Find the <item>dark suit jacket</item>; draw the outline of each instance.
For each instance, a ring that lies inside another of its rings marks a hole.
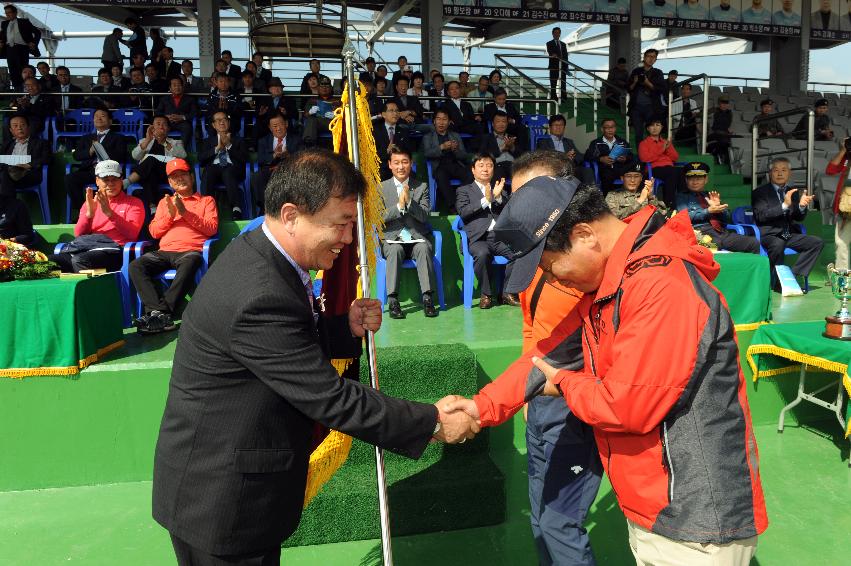
[[[521,123],[521,115],[515,106],[510,102],[506,101],[505,106],[508,116],[516,122],[514,123]],[[495,103],[489,103],[484,107],[483,118],[486,122],[491,122],[498,109]]]
[[[468,237],[468,245],[485,238],[492,219],[496,219],[510,198],[509,189],[505,188],[502,195],[502,203],[492,201],[490,209],[485,209],[481,207],[482,192],[474,181],[470,184],[458,187],[456,191],[456,208],[464,223],[464,230]]]
[[[32,24],[29,19],[17,17],[18,25],[18,29],[24,42],[28,43],[32,42],[36,44],[35,49],[30,51],[33,56],[38,57],[42,56],[38,48],[38,44],[41,38],[41,31]],[[9,24],[9,20],[3,20],[0,24],[0,40],[7,43],[7,29]],[[6,51],[5,46],[0,51],[0,56],[6,56]]]
[[[231,148],[228,152],[228,156],[232,164],[240,170],[244,170],[245,165],[249,158],[248,149],[243,139],[235,134],[231,134]],[[204,139],[202,148],[198,155],[198,162],[201,167],[205,167],[211,165],[215,159],[216,153],[215,149],[218,144],[218,136],[215,130],[211,130],[209,136]]]
[[[257,149],[258,155],[258,164],[263,167],[277,166],[280,160],[274,157],[274,149],[273,145],[275,141],[271,134],[269,134],[259,140]],[[285,156],[292,154],[304,149],[302,139],[297,135],[288,131],[285,141],[286,151]]]
[[[171,64],[166,68],[165,60],[163,60],[158,63],[159,67],[159,76],[169,80],[174,77],[180,77],[182,74],[182,70],[181,65],[177,60],[172,60]]]
[[[432,234],[428,224],[431,208],[429,190],[427,183],[418,180],[412,175],[408,180],[408,184],[411,200],[404,215],[400,213],[398,206],[398,195],[395,179],[389,178],[381,182],[381,192],[385,205],[384,224],[384,241],[398,239],[402,229],[407,227],[413,239],[423,239],[431,241]]]
[[[488,154],[492,156],[496,159],[501,153],[495,134],[489,133],[482,136],[480,146],[478,152],[481,154]],[[516,158],[522,153],[519,142],[515,138],[514,149],[508,152]]]
[[[559,57],[559,59],[550,58],[548,61],[548,68],[552,70],[559,70],[559,62],[564,69],[567,69],[568,53],[567,47],[564,41],[552,39],[546,43],[547,54]]]
[[[388,164],[389,156],[387,149],[390,143],[386,125],[383,119],[378,119],[373,122],[373,132],[378,156],[381,162],[380,174],[382,180],[389,178],[390,172]],[[405,149],[412,150],[408,136],[408,128],[401,128],[397,123],[394,133],[394,144]]]
[[[762,235],[780,236],[788,221],[791,233],[801,233],[800,227],[794,223],[803,221],[808,211],[805,207],[802,211],[799,205],[801,194],[800,189],[792,195],[792,203],[787,212],[783,211],[781,202],[772,184],[768,183],[758,187],[752,193],[752,205],[754,220],[759,228]]]
[[[392,99],[391,101],[396,103],[400,112],[407,110],[414,111],[416,114],[415,123],[423,123],[423,114],[424,110],[420,101],[419,98],[413,95],[406,95],[404,104],[400,96],[396,95]]]
[[[344,357],[359,356],[360,343],[344,331],[332,339],[323,317],[316,328],[308,299],[298,273],[267,238],[261,228],[234,239],[204,277],[184,315],[174,359],[169,391],[156,449],[153,485],[153,517],[174,535],[209,554],[238,554],[278,545],[296,529],[301,515],[314,424],[318,423],[415,459],[427,448],[438,415],[434,406],[395,399],[351,379],[341,379],[329,362],[328,343],[345,349]]]
[[[38,97],[35,102],[20,107],[18,112],[25,115],[29,118],[31,131],[36,135],[40,134],[45,128],[45,120],[50,117],[54,116],[56,112],[52,95],[41,93]]]
[[[42,180],[42,167],[49,162],[50,149],[48,142],[42,139],[31,135],[27,144],[27,154],[31,156],[31,167],[30,171],[18,185],[24,187],[32,185]],[[5,155],[12,154],[15,146],[15,139],[11,138],[0,145],[0,153]],[[6,167],[6,165],[0,165],[0,167]]]
[[[584,160],[589,162],[599,161],[600,157],[609,155],[610,149],[602,137],[598,137],[590,142],[589,146],[586,151],[584,156]],[[631,148],[626,140],[618,136],[615,136],[615,144],[624,146],[631,151],[627,155],[627,161],[631,160],[632,156]]]
[[[82,108],[84,97],[78,96],[68,96],[69,109]],[[61,88],[59,85],[56,89],[57,96],[55,97],[55,106],[57,111],[61,110]],[[73,84],[69,84],[69,93],[81,93],[83,89]]]
[[[442,104],[441,108],[449,113],[450,122],[454,127],[454,129],[459,130],[463,129],[463,125],[476,125],[475,114],[471,104],[469,102],[462,100],[459,108],[451,99],[447,98]]]
[[[109,157],[123,165],[128,162],[127,147],[127,139],[123,136],[111,130],[104,138],[102,144]],[[97,160],[97,156],[90,156],[89,152],[92,142],[97,139],[95,132],[86,136],[81,137],[72,155],[76,161],[80,162],[79,169],[93,168]]]
[[[155,111],[155,115],[181,114],[186,116],[186,120],[190,123],[197,113],[197,108],[194,96],[185,94],[181,97],[179,105],[175,105],[174,100],[172,96],[162,96]]]
[[[583,165],[583,154],[578,149],[572,139],[568,138],[562,137],[562,141],[564,148],[564,153],[567,153],[572,150],[576,151],[576,155],[573,162],[577,165]],[[554,151],[554,144],[550,136],[548,136],[539,139],[537,143],[536,149],[541,150],[547,150]]]

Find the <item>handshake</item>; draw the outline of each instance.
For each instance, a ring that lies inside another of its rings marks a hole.
[[[437,402],[439,430],[433,436],[434,440],[450,444],[463,443],[468,439],[472,439],[480,430],[478,409],[474,401],[458,395],[448,395]]]

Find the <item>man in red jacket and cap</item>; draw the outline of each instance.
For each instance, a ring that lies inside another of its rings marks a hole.
[[[599,454],[629,527],[630,545],[638,564],[749,565],[758,537],[768,526],[758,467],[758,458],[734,328],[725,299],[711,283],[720,270],[710,251],[697,245],[688,217],[680,213],[668,222],[650,206],[622,221],[610,213],[599,190],[578,183],[575,179],[539,177],[528,182],[508,203],[495,225],[495,236],[512,249],[516,275],[506,292],[521,291],[530,283],[539,265],[546,277],[585,293],[577,305],[552,332],[471,400],[458,397],[445,403],[445,410],[463,410],[487,426],[502,423],[540,392],[563,396],[573,413],[594,428]],[[554,369],[568,353],[565,345],[577,332],[581,338],[585,365],[582,371]]]

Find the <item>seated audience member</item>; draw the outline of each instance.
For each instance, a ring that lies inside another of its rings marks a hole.
[[[373,135],[378,156],[381,161],[380,174],[382,181],[390,178],[392,174],[389,166],[390,156],[389,151],[391,147],[409,151],[408,129],[398,127],[399,113],[396,103],[392,100],[388,100],[382,105],[381,118],[373,122]]]
[[[206,108],[206,116],[208,126],[212,123],[214,114],[221,112],[225,113],[229,118],[230,126],[233,128],[232,133],[238,132],[241,121],[241,106],[238,95],[231,89],[229,76],[223,72],[218,72],[214,74],[215,87],[209,96]]]
[[[507,94],[505,89],[499,88],[494,93],[493,98],[493,102],[486,105],[483,116],[484,123],[492,122],[494,115],[498,112],[504,112],[508,117],[508,133],[517,138],[519,149],[522,153],[529,150],[529,134],[528,129],[522,122],[521,116],[518,110],[512,103],[507,101]]]
[[[366,77],[365,77],[359,81],[363,84],[365,91],[371,119],[375,120],[380,117],[382,105],[383,103],[376,93],[374,84],[372,80]]]
[[[160,75],[158,64],[151,62],[146,65],[144,69],[146,81],[150,87],[152,92],[157,93],[163,93],[168,91],[168,84],[165,78]],[[159,102],[155,99],[154,106]]]
[[[169,131],[176,130],[180,132],[182,145],[185,149],[191,147],[191,142],[193,135],[193,121],[197,111],[194,97],[185,94],[185,83],[180,76],[170,78],[170,96],[162,96],[155,112],[156,116],[166,116]]]
[[[331,80],[325,76],[319,83],[319,96],[307,98],[303,107],[304,115],[304,142],[307,147],[315,146],[321,133],[327,132],[329,124],[334,117],[334,110],[340,106],[340,99],[333,96]]]
[[[263,93],[267,92],[268,81],[263,79],[259,78],[259,70],[257,66],[254,62],[250,60],[246,62],[243,73],[243,79],[245,71],[250,71],[254,80],[252,84],[256,92]],[[270,74],[269,78],[271,78]]]
[[[424,76],[422,72],[418,71],[412,74],[411,79],[411,85],[407,90],[407,95],[419,98],[431,96],[428,90],[424,85]],[[431,112],[432,101],[426,100],[419,100],[424,112]],[[435,101],[435,108],[437,107],[437,103]]]
[[[125,193],[122,184],[122,165],[115,161],[107,160],[98,163],[95,167],[97,192],[88,187],[85,191],[85,201],[81,208],[75,228],[75,238],[61,253],[50,255],[49,259],[57,264],[63,272],[79,272],[80,270],[104,268],[108,271],[118,271],[122,264],[122,245],[137,240],[145,218],[144,206],[142,201]]]
[[[760,242],[768,255],[773,274],[775,265],[783,265],[784,249],[788,247],[798,252],[797,260],[791,270],[796,277],[807,277],[815,264],[824,245],[822,239],[816,236],[803,234],[800,225],[807,213],[807,208],[814,196],[806,193],[806,189],[793,188],[787,185],[791,175],[791,167],[788,159],[780,157],[773,160],[770,165],[769,172],[770,182],[759,187],[752,192],[752,204],[754,221],[760,230]]]
[[[161,51],[161,56],[159,61],[158,76],[169,82],[173,78],[179,78],[182,73],[182,65],[175,60],[173,50],[171,47],[166,46]]]
[[[462,97],[467,97],[468,93],[477,88],[469,82],[470,74],[466,71],[461,71],[458,75],[458,80],[460,92]]]
[[[489,79],[485,76],[481,76],[478,81],[476,89],[470,91],[468,96],[471,98],[476,98],[480,99],[470,104],[473,106],[474,112],[478,115],[482,115],[486,106],[493,99],[493,95],[489,89]]]
[[[714,155],[717,161],[722,164],[727,164],[729,161],[729,153],[730,141],[734,134],[731,127],[733,118],[730,106],[730,99],[725,95],[721,95],[718,100],[718,105],[712,115],[712,122],[708,136],[707,136],[709,152]]]
[[[387,87],[388,83],[387,79],[383,77],[379,77],[374,83],[375,91],[376,96],[386,96],[387,92]]]
[[[461,99],[462,94],[460,84],[456,81],[450,81],[446,87],[447,94],[447,98],[442,107],[448,112],[450,119],[450,127],[456,131],[476,137],[480,136],[482,132],[481,117],[476,115],[470,103]]]
[[[28,118],[31,132],[33,136],[40,137],[46,126],[45,122],[47,118],[54,116],[55,112],[54,102],[50,95],[42,95],[40,83],[33,76],[24,80],[24,91],[28,94],[17,99],[15,103],[17,107],[17,114],[23,115]]]
[[[622,176],[627,170],[631,169],[634,163],[634,157],[627,141],[616,135],[616,122],[612,119],[603,119],[601,123],[602,136],[591,141],[584,155],[584,160],[590,163],[597,163],[600,187],[604,194],[614,189],[614,182]],[[610,155],[613,151],[616,155],[613,159]]]
[[[245,165],[249,157],[245,142],[237,134],[232,134],[230,120],[224,111],[216,111],[213,115],[212,125],[214,130],[203,142],[203,146],[198,155],[198,161],[202,169],[202,177],[201,181],[203,194],[211,194],[214,187],[219,184],[224,184],[227,192],[227,197],[233,220],[240,220],[251,211],[242,211],[243,200],[240,185],[245,180]]]
[[[256,94],[265,93],[256,86],[254,74],[249,70],[241,72],[240,81],[235,92],[241,101],[243,110],[247,113],[256,109],[258,101],[255,97]]]
[[[313,96],[318,96],[319,92],[319,76],[313,73],[308,73],[305,78],[306,82],[306,87],[309,92],[299,94],[309,94]]]
[[[24,66],[21,70],[21,82],[22,86],[24,81],[29,78],[36,78],[36,70],[34,66],[28,64]]]
[[[33,246],[37,240],[28,208],[25,202],[17,198],[15,189],[9,185],[0,184],[0,239],[10,240],[26,246]]]
[[[120,91],[126,91],[130,85],[130,79],[123,74],[123,65],[120,63],[115,63],[107,67],[103,67],[109,69],[113,85],[119,88]]]
[[[760,102],[761,111],[757,118],[763,118],[757,124],[758,134],[758,138],[785,137],[785,133],[784,129],[777,118],[769,118],[773,113],[774,102],[770,99],[766,99]]]
[[[58,82],[58,87],[56,91],[58,94],[75,93],[81,93],[82,89],[75,85],[71,84],[71,75],[69,69],[63,65],[56,68],[56,74]],[[58,96],[55,105],[57,110],[63,112],[72,109],[82,107],[83,97],[79,96]]]
[[[510,179],[511,166],[515,158],[523,152],[518,148],[517,138],[508,134],[508,115],[502,112],[498,112],[492,116],[492,131],[482,136],[481,143],[478,153],[493,156],[495,163],[494,175],[496,179]]]
[[[390,317],[396,319],[406,318],[398,299],[398,283],[403,261],[407,259],[415,260],[425,317],[437,317],[432,297],[435,279],[433,265],[434,251],[431,230],[427,224],[431,208],[428,185],[412,176],[412,159],[409,150],[392,145],[389,149],[391,177],[381,183],[381,189],[386,209],[384,216],[384,238],[381,242],[382,254],[386,260],[386,272],[387,304]]]
[[[691,84],[687,83],[681,86],[680,93],[680,98],[673,101],[671,109],[674,134],[674,139],[679,142],[685,142],[695,147],[698,137],[698,128],[697,119],[700,114],[697,113],[697,107],[695,101],[691,99],[692,89]]]
[[[411,69],[408,65],[406,56],[400,55],[397,59],[397,63],[399,70],[393,72],[392,79],[392,85],[395,89],[397,81],[400,77],[404,76],[405,70],[406,68]],[[380,72],[380,66],[379,69]]]
[[[828,114],[828,101],[822,98],[816,101],[814,105],[815,118],[814,121],[814,139],[817,141],[832,141],[834,138],[834,133],[832,129],[830,116]],[[808,115],[804,114],[796,125],[792,133],[796,139],[807,140],[808,119]]]
[[[15,166],[0,164],[0,184],[5,192],[14,194],[16,190],[37,185],[43,180],[43,166],[49,162],[50,151],[48,141],[32,136],[30,131],[29,120],[26,116],[16,115],[11,118],[9,126],[13,138],[4,142],[0,148],[0,154],[9,155],[31,156],[30,162]]]
[[[264,61],[265,57],[263,53],[259,52],[252,53],[252,61],[255,65],[257,69],[256,77],[264,82],[268,87],[269,81],[272,77],[272,71],[264,66]]]
[[[288,121],[279,113],[274,113],[268,120],[268,134],[261,138],[258,144],[258,160],[259,170],[252,174],[252,189],[255,203],[258,207],[262,216],[265,210],[264,202],[265,189],[270,177],[281,161],[290,155],[303,149],[302,139],[296,134],[289,132]]]
[[[663,215],[667,215],[668,210],[664,202],[657,199],[654,193],[654,180],[650,178],[645,180],[641,165],[636,163],[630,170],[625,171],[621,178],[623,184],[621,188],[607,192],[605,200],[612,213],[621,220],[637,212],[647,205],[655,206]]]
[[[202,263],[202,251],[205,240],[216,234],[218,229],[218,219],[215,199],[211,196],[203,196],[194,191],[193,184],[194,177],[187,162],[182,159],[174,159],[167,164],[166,173],[169,184],[174,191],[174,195],[166,195],[160,202],[149,226],[150,235],[159,241],[158,249],[144,254],[129,264],[129,275],[141,299],[145,314],[133,322],[140,334],[151,334],[176,329],[175,321],[188,293],[194,285],[195,275]],[[172,269],[176,271],[175,277],[164,292],[158,280],[161,274]]]
[[[497,218],[510,197],[510,190],[505,187],[505,179],[501,178],[494,183],[493,178],[495,163],[489,154],[478,154],[473,156],[471,169],[474,181],[457,189],[456,207],[464,225],[463,229],[467,235],[469,252],[473,257],[475,274],[481,288],[480,309],[487,309],[493,306],[492,290],[488,271],[495,256],[511,257],[512,253],[507,245],[495,239],[493,229]],[[501,303],[519,307],[517,294],[502,294]],[[504,286],[510,282],[513,262],[506,264]]]
[[[489,89],[492,94],[496,97],[496,91],[503,88],[501,84],[502,75],[499,70],[494,69],[488,76],[489,84]]]
[[[574,171],[574,175],[586,184],[596,184],[593,172],[590,168],[584,166],[584,156],[578,153],[578,149],[572,139],[564,136],[566,122],[565,117],[559,114],[555,114],[549,118],[549,135],[543,138],[539,139],[536,146],[537,150],[550,150],[565,154],[572,162]]]
[[[108,95],[122,92],[121,88],[114,85],[111,75],[111,71],[106,69],[100,69],[98,72],[97,84],[91,88],[92,96],[86,99],[85,104],[88,107],[103,107],[111,109],[117,108],[123,105],[123,97],[117,96],[112,96]],[[105,96],[96,96],[101,95],[107,94]]]
[[[166,161],[176,158],[186,158],[186,152],[182,142],[168,137],[168,119],[164,116],[156,116],[148,127],[145,136],[131,152],[131,156],[137,163],[129,177],[125,182],[125,190],[130,184],[139,183],[142,187],[142,194],[140,198],[153,215],[161,196],[159,185],[167,183]]]
[[[640,160],[652,166],[653,177],[662,181],[662,199],[671,210],[676,206],[676,195],[680,188],[680,182],[683,170],[673,164],[679,159],[679,155],[671,142],[661,136],[662,126],[661,120],[657,118],[651,118],[646,125],[648,135],[640,143],[638,148]]]
[[[256,120],[256,132],[258,137],[264,135],[268,128],[268,121],[271,116],[281,115],[292,125],[297,125],[300,121],[300,117],[295,102],[291,99],[286,97],[283,92],[283,83],[278,77],[272,77],[267,84],[267,90],[271,97],[261,98],[258,101],[258,106]]]
[[[127,161],[127,140],[119,133],[111,131],[112,117],[109,111],[105,109],[99,109],[94,112],[93,119],[95,131],[80,138],[73,152],[74,159],[79,163],[72,166],[72,172],[64,178],[67,194],[71,202],[71,211],[79,210],[85,200],[85,187],[95,183],[95,166],[100,159],[95,149],[94,142],[99,143],[110,159],[124,165]]]
[[[311,75],[315,77],[318,84],[324,78],[330,82],[330,78],[320,72],[321,70],[321,62],[317,59],[311,59],[309,62],[309,67],[310,71],[304,75],[300,88],[300,94],[314,94],[308,83],[308,81]]]
[[[698,162],[688,163],[685,169],[686,191],[677,194],[677,210],[686,210],[692,223],[693,228],[702,234],[709,236],[718,248],[736,252],[755,253],[760,253],[760,246],[755,237],[741,235],[726,228],[731,221],[731,217],[727,204],[722,203],[720,194],[716,191],[705,191],[710,169],[708,165]]]
[[[50,67],[47,62],[41,61],[36,66],[40,76],[39,80],[42,92],[56,92],[59,85],[58,79],[56,75],[50,73]]]
[[[223,50],[221,53],[221,59],[224,64],[222,71],[228,76],[230,84],[230,90],[235,91],[241,75],[242,70],[240,66],[233,63],[232,60],[232,54],[230,50]]]
[[[363,82],[365,79],[369,80],[374,83],[378,76],[376,69],[376,62],[374,57],[369,56],[364,61],[365,69],[359,73],[359,81]]]
[[[440,73],[438,72],[433,74],[432,79],[432,86],[428,91],[428,95],[434,97],[445,98],[449,95],[445,88],[445,77]],[[439,100],[437,104],[442,104]]]
[[[145,110],[152,110],[154,97],[150,95],[152,89],[145,80],[143,68],[135,67],[129,71],[130,79],[130,85],[127,89],[128,96],[124,97],[123,106],[130,108],[137,108]]]
[[[824,184],[820,199],[823,218],[826,224],[834,224],[835,252],[835,267],[840,270],[849,270],[849,245],[851,245],[851,212],[840,209],[840,203],[847,188],[849,156],[846,148],[849,144],[849,138],[846,138],[837,153],[826,166],[825,175],[839,175],[835,192],[826,192]]]
[[[444,109],[438,109],[433,114],[434,130],[424,135],[422,142],[422,148],[423,156],[431,162],[433,176],[436,183],[438,192],[443,202],[449,209],[450,214],[454,214],[456,199],[455,191],[451,184],[451,179],[459,179],[462,184],[472,183],[472,175],[468,163],[469,157],[458,133],[449,130],[449,115]]]
[[[194,66],[191,60],[186,59],[181,62],[181,77],[183,78],[185,85],[185,92],[194,93],[201,93],[206,91],[204,82],[202,78],[194,74]]]
[[[396,82],[396,94],[391,100],[396,103],[400,113],[400,122],[402,126],[415,130],[423,128],[417,128],[418,125],[424,124],[423,114],[424,110],[419,98],[413,95],[408,95],[408,87],[409,81],[407,77],[401,76]]]

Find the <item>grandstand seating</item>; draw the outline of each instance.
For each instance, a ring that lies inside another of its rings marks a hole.
[[[463,221],[460,216],[453,221],[452,226],[453,231],[459,234],[461,243],[463,270],[462,289],[462,301],[465,309],[472,309],[473,292],[476,280],[473,268],[473,256],[469,253],[468,241],[466,233],[463,229]],[[504,266],[508,264],[509,260],[502,256],[495,256],[492,262],[493,265],[500,266]],[[501,288],[502,283],[501,279],[504,269],[499,269],[497,279],[494,283],[493,288],[497,289]]]
[[[732,218],[734,224],[744,229],[744,233],[750,230],[750,235],[753,235],[760,244],[760,254],[767,257],[767,253],[761,244],[760,231],[754,220],[751,206],[742,206],[737,208],[733,211]],[[790,248],[784,248],[784,255],[796,255],[798,252]],[[804,276],[804,290],[809,291],[808,277]],[[805,235],[807,230],[803,224],[798,224]],[[772,281],[776,275],[772,273]]]
[[[433,263],[435,275],[439,304],[442,310],[446,310],[446,306],[444,295],[442,269],[442,235],[440,231],[435,230],[429,225],[433,235],[434,247]],[[387,302],[386,279],[386,261],[381,252],[380,246],[377,242],[376,249],[376,296],[381,302],[383,307]],[[412,259],[407,259],[402,264],[402,268],[407,269],[416,269],[416,261]]]

